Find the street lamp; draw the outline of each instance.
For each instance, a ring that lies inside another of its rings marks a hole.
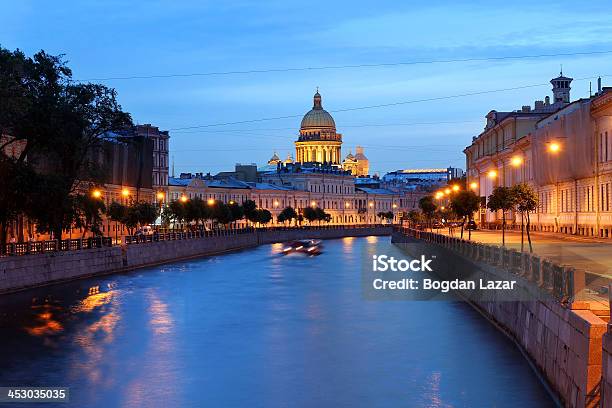
[[[452,186],[452,190],[455,192],[459,191],[460,189],[459,185],[456,185],[456,184]]]
[[[312,202],[310,203],[312,207],[316,207],[317,204],[316,201],[312,200],[314,201],[310,201]]]
[[[350,207],[350,203],[348,202],[346,202],[345,205],[346,208],[349,208]]]
[[[493,170],[490,170],[487,174],[489,178],[493,179],[497,177],[497,171],[492,169]]]
[[[476,190],[478,187],[478,183],[476,182],[472,182],[471,184],[470,182],[470,187],[472,190]]]
[[[274,205],[275,208],[277,208],[279,204],[279,202],[278,201],[274,201],[273,205]]]
[[[157,193],[156,196],[158,200],[159,201],[163,201],[165,197],[165,194],[161,191]]]
[[[435,198],[439,200],[444,196],[444,193],[441,191],[438,191],[437,193],[436,191]]]
[[[180,197],[180,201],[184,203],[188,201],[188,200],[187,196],[183,195]]]
[[[127,188],[123,188],[121,192],[122,196],[127,198],[129,195],[129,190]]]
[[[555,153],[559,152],[561,147],[559,143],[553,142],[548,145],[548,151],[551,153]]]
[[[95,199],[101,198],[102,194],[100,190],[96,189],[97,190],[93,190],[91,194],[93,198],[97,198]]]
[[[513,156],[511,159],[511,165],[514,167],[519,167],[523,162],[523,158],[519,156]]]
[[[451,193],[451,189],[450,188],[446,188],[444,191],[444,194],[447,195]]]
[[[215,201],[213,200],[215,199],[210,198],[212,199],[208,199],[207,202],[208,205],[211,206],[213,205]]]

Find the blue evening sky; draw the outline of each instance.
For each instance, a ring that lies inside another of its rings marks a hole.
[[[431,1],[425,2],[393,1],[165,1],[40,1],[3,1],[0,5],[0,45],[8,49],[20,48],[30,55],[41,48],[52,54],[65,53],[77,79],[341,65],[602,51],[612,51],[612,9],[604,2],[529,1],[487,2]],[[355,107],[431,98],[542,83],[539,87],[373,109],[332,113],[343,136],[343,156],[359,144],[364,146],[374,174],[401,168],[465,166],[462,150],[483,128],[485,115],[490,109],[513,110],[550,94],[549,82],[563,64],[564,74],[577,78],[612,75],[612,53],[600,55],[554,57],[531,59],[430,64],[351,69],[104,81],[118,90],[120,102],[138,123],[150,123],[171,131],[171,148],[177,171],[219,171],[232,169],[235,162],[264,164],[275,150],[284,158],[293,148],[301,118],[295,118],[185,130],[172,129],[282,116],[301,115],[310,109],[316,85],[320,87],[324,108],[331,111]],[[572,99],[588,96],[588,79],[573,82]],[[612,76],[603,78],[604,84],[612,84]]]

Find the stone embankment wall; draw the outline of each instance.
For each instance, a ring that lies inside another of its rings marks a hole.
[[[259,230],[255,232],[233,235],[144,243],[84,250],[46,253],[0,258],[0,293],[4,293],[54,283],[93,276],[127,271],[133,269],[185,259],[205,256],[267,244],[305,238],[329,239],[353,236],[391,235],[391,226],[379,226],[364,228],[305,229],[269,230]]]
[[[607,333],[603,337],[602,366],[601,396],[601,407],[609,408],[612,407],[612,329],[610,326]]]
[[[410,254],[434,256],[438,259],[444,259],[441,279],[463,278],[465,271],[471,271],[473,277],[485,277],[501,279],[517,279],[524,294],[537,292],[545,288],[549,296],[524,296],[520,300],[508,301],[500,291],[492,291],[486,294],[486,299],[480,298],[481,294],[463,293],[468,301],[512,337],[527,355],[557,395],[560,401],[567,407],[612,407],[612,401],[607,401],[600,406],[600,389],[607,387],[612,394],[612,340],[606,336],[606,344],[602,344],[608,323],[590,309],[590,303],[586,301],[555,301],[553,285],[547,286],[543,264],[547,262],[529,254],[518,256],[513,268],[506,250],[490,245],[479,244],[429,233],[420,235],[418,239],[396,230],[393,234],[392,242],[396,243]],[[556,265],[548,265],[551,276]],[[538,274],[539,279],[532,281],[533,274]],[[602,375],[602,349],[603,353],[603,380]],[[556,272],[566,273],[562,268]]]

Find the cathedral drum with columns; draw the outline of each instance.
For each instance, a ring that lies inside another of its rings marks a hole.
[[[336,126],[334,120],[330,114],[322,108],[322,103],[321,96],[317,90],[314,96],[314,102],[313,107],[310,111],[306,113],[302,120],[298,139],[295,143],[296,149],[296,162],[303,163],[316,162],[341,166],[341,153],[342,135],[336,132]]]

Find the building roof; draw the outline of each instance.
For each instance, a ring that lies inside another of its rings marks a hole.
[[[168,177],[168,185],[173,186],[188,186],[191,182],[194,179],[190,178],[184,178]]]
[[[270,183],[262,183],[256,182],[258,183],[249,183],[252,189],[263,190],[271,190],[290,191],[295,190],[295,188],[291,186],[283,186]]]
[[[241,189],[250,189],[251,187],[249,183],[241,181],[231,177],[218,180],[214,180],[207,183],[207,187],[212,188],[218,188]]]
[[[321,96],[317,90],[314,96],[314,101],[313,108],[305,114],[301,122],[301,130],[316,129],[331,129],[335,131],[336,127],[335,122],[333,118],[327,111],[322,108],[322,103]]]
[[[358,187],[357,188],[356,186],[356,190],[358,190],[364,192],[368,194],[388,195],[392,195],[397,194],[392,191],[387,189],[381,188]]]

